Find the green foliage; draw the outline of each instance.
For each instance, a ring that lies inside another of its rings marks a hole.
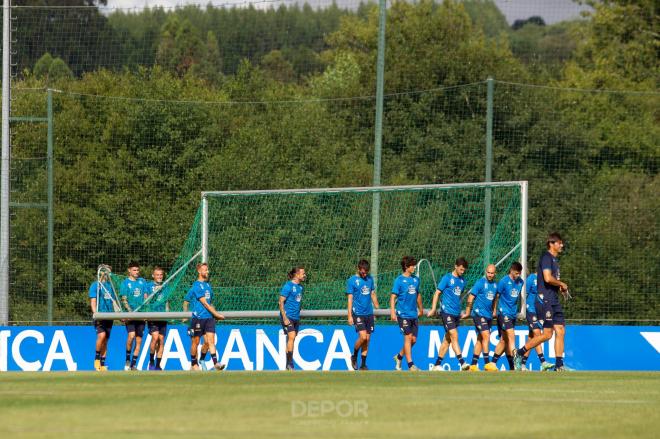
[[[47,52],[36,62],[33,71],[34,76],[38,79],[42,80],[47,84],[51,84],[61,80],[71,78],[73,75],[72,71],[62,59],[58,57],[54,58]]]
[[[11,110],[17,115],[45,116],[45,93],[39,90],[58,82],[53,96],[55,137],[55,313],[58,319],[84,319],[88,314],[84,293],[99,262],[111,263],[119,275],[130,259],[141,261],[148,273],[154,264],[171,267],[187,237],[198,207],[200,190],[365,186],[372,183],[378,15],[374,5],[363,5],[356,11],[291,7],[265,10],[185,7],[168,12],[159,8],[105,17],[84,10],[74,15],[97,26],[74,42],[66,32],[43,31],[45,50],[29,56],[33,74],[17,81]],[[484,180],[487,76],[495,77],[493,134],[495,180],[530,180],[530,254],[534,259],[542,251],[543,235],[553,228],[568,236],[569,246],[562,267],[577,297],[568,312],[572,318],[637,318],[636,302],[613,295],[611,285],[621,279],[655,311],[659,275],[649,267],[660,266],[657,248],[659,133],[655,28],[647,2],[603,2],[588,20],[542,27],[530,23],[515,31],[503,29],[490,1],[394,3],[388,8],[382,180],[384,184],[440,183]],[[45,212],[38,209],[12,209],[12,319],[45,320],[45,283]],[[12,202],[46,202],[45,125],[13,124],[12,129]],[[58,9],[51,11],[53,23],[61,29],[73,23]],[[506,84],[510,82],[542,82],[551,77],[553,89]],[[566,87],[633,90],[638,93],[569,91]],[[44,12],[37,8],[32,16],[21,15],[29,23],[38,23]],[[553,52],[565,54],[553,65],[547,61]],[[481,7],[490,13],[480,21],[474,14]],[[322,208],[304,209],[323,217]],[[25,28],[19,38],[37,35]],[[542,54],[543,59],[527,58],[525,53]],[[121,59],[121,68],[107,60]]]
[[[587,26],[580,28],[575,61],[567,64],[564,84],[582,88],[600,88],[656,91],[658,86],[659,68],[657,60],[658,46],[658,25],[657,4],[651,0],[635,1],[620,0],[594,3],[595,10]]]
[[[472,20],[474,25],[482,30],[487,37],[495,37],[508,32],[509,28],[508,24],[504,15],[499,9],[493,0],[464,0],[461,2]]]

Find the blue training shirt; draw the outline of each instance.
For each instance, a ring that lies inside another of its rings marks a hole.
[[[537,287],[537,274],[532,272],[527,278],[525,283],[527,287],[526,292],[526,309],[527,313],[536,313],[535,304],[536,299],[538,290]]]
[[[120,295],[127,298],[128,303],[131,311],[134,311],[138,307],[144,303],[145,296],[148,292],[147,283],[142,277],[132,281],[130,278],[126,278],[122,283],[120,287]]]
[[[101,283],[96,281],[91,284],[89,291],[89,298],[97,298],[97,312],[114,312],[112,297],[112,286],[109,280]]]
[[[477,281],[470,292],[471,295],[475,297],[471,314],[473,316],[485,317],[491,319],[493,315],[493,301],[497,293],[497,282],[493,281],[489,281],[484,277]]]
[[[209,310],[201,303],[200,299],[205,298],[208,304],[212,304],[213,294],[211,285],[207,282],[198,280],[194,282],[187,295],[186,298],[192,298],[193,309],[192,310],[194,318],[201,319],[205,319],[213,317]]]
[[[373,307],[371,297],[371,292],[374,291],[374,282],[372,276],[368,274],[364,279],[358,275],[355,275],[347,280],[347,287],[346,294],[353,297],[352,311],[355,316],[368,316],[373,314]]]
[[[285,297],[284,305],[283,306],[287,317],[291,320],[300,320],[300,313],[302,297],[303,297],[304,287],[290,280],[283,285],[279,296]]]
[[[499,295],[498,308],[498,315],[502,315],[511,318],[515,318],[517,314],[517,304],[524,282],[520,277],[514,281],[508,274],[499,281],[497,294]]]
[[[560,281],[560,271],[558,259],[552,255],[549,251],[544,252],[539,260],[537,271],[538,293],[539,295],[546,295],[550,298],[556,297],[560,287],[551,285],[545,283],[543,272],[545,270],[550,270],[554,278]]]
[[[393,285],[392,292],[397,297],[396,306],[396,313],[398,317],[409,319],[417,319],[418,317],[417,299],[419,292],[419,288],[420,282],[418,277],[414,276],[405,276],[401,273],[396,279]]]
[[[151,299],[148,305],[151,312],[165,312],[168,294],[169,284],[159,289]],[[148,281],[147,286],[148,296],[151,296],[154,292],[156,288],[162,285],[162,282],[158,284],[154,281]]]
[[[465,281],[463,277],[455,277],[452,272],[445,274],[439,283],[437,289],[442,292],[441,305],[442,311],[447,314],[454,316],[460,316],[461,310],[460,297],[465,287]]]

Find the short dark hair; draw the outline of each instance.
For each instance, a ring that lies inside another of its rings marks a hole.
[[[516,261],[512,263],[512,264],[509,271],[515,271],[522,272],[522,265],[520,262]]]
[[[401,266],[403,271],[405,271],[408,267],[417,265],[417,261],[415,257],[411,256],[404,256],[401,261]]]
[[[365,259],[361,259],[358,263],[357,267],[359,268],[357,269],[363,269],[368,270],[370,269],[370,265],[369,262]]]
[[[128,265],[128,269],[137,267],[138,268],[141,266],[135,261],[130,261]]]
[[[558,232],[553,232],[549,234],[546,240],[546,246],[549,248],[550,243],[553,243],[557,241],[563,241],[562,237],[561,236]]]
[[[463,266],[467,271],[468,267],[468,263],[467,260],[463,257],[458,257],[455,262],[455,266]]]
[[[288,272],[288,274],[287,275],[290,280],[294,278],[294,277],[299,271],[304,269],[305,268],[303,265],[299,265],[294,267]]]

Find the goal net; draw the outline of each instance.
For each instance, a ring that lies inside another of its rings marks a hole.
[[[424,305],[428,306],[435,288],[434,281],[453,268],[455,259],[463,255],[471,264],[465,275],[468,288],[481,276],[487,263],[496,263],[501,274],[516,259],[525,265],[527,190],[527,182],[496,182],[460,184],[351,188],[202,192],[200,207],[186,242],[167,279],[167,298],[171,312],[180,312],[186,292],[196,278],[196,263],[203,261],[209,263],[210,281],[215,293],[214,304],[231,317],[256,318],[276,315],[279,290],[287,280],[287,273],[294,265],[305,265],[308,274],[303,305],[309,316],[343,316],[346,311],[345,282],[355,273],[357,261],[364,258],[370,261],[381,305],[387,306],[393,281],[400,273],[400,260],[405,254],[427,261],[419,267]],[[144,304],[138,311],[149,312],[153,310],[153,302]],[[113,283],[118,287],[121,276],[112,275]]]

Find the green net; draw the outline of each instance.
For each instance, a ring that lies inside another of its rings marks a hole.
[[[303,264],[308,272],[304,309],[345,309],[345,281],[355,273],[357,262],[363,258],[370,259],[372,242],[372,217],[374,194],[380,195],[378,239],[378,258],[377,293],[382,304],[386,307],[394,278],[400,274],[399,261],[406,254],[429,260],[433,270],[420,270],[424,299],[429,301],[434,290],[433,275],[437,280],[446,271],[451,269],[457,256],[465,256],[472,264],[466,275],[469,285],[480,277],[487,257],[504,269],[518,256],[521,236],[521,190],[518,184],[488,188],[479,186],[368,190],[314,191],[242,193],[211,193],[206,196],[208,225],[207,253],[212,284],[216,292],[215,304],[220,310],[277,310],[278,292],[287,279],[286,274],[294,265]],[[195,262],[201,261],[201,218],[200,213],[175,266],[189,262],[172,289],[173,302],[178,304],[196,277]],[[484,230],[487,192],[491,194],[491,234],[486,248]]]

